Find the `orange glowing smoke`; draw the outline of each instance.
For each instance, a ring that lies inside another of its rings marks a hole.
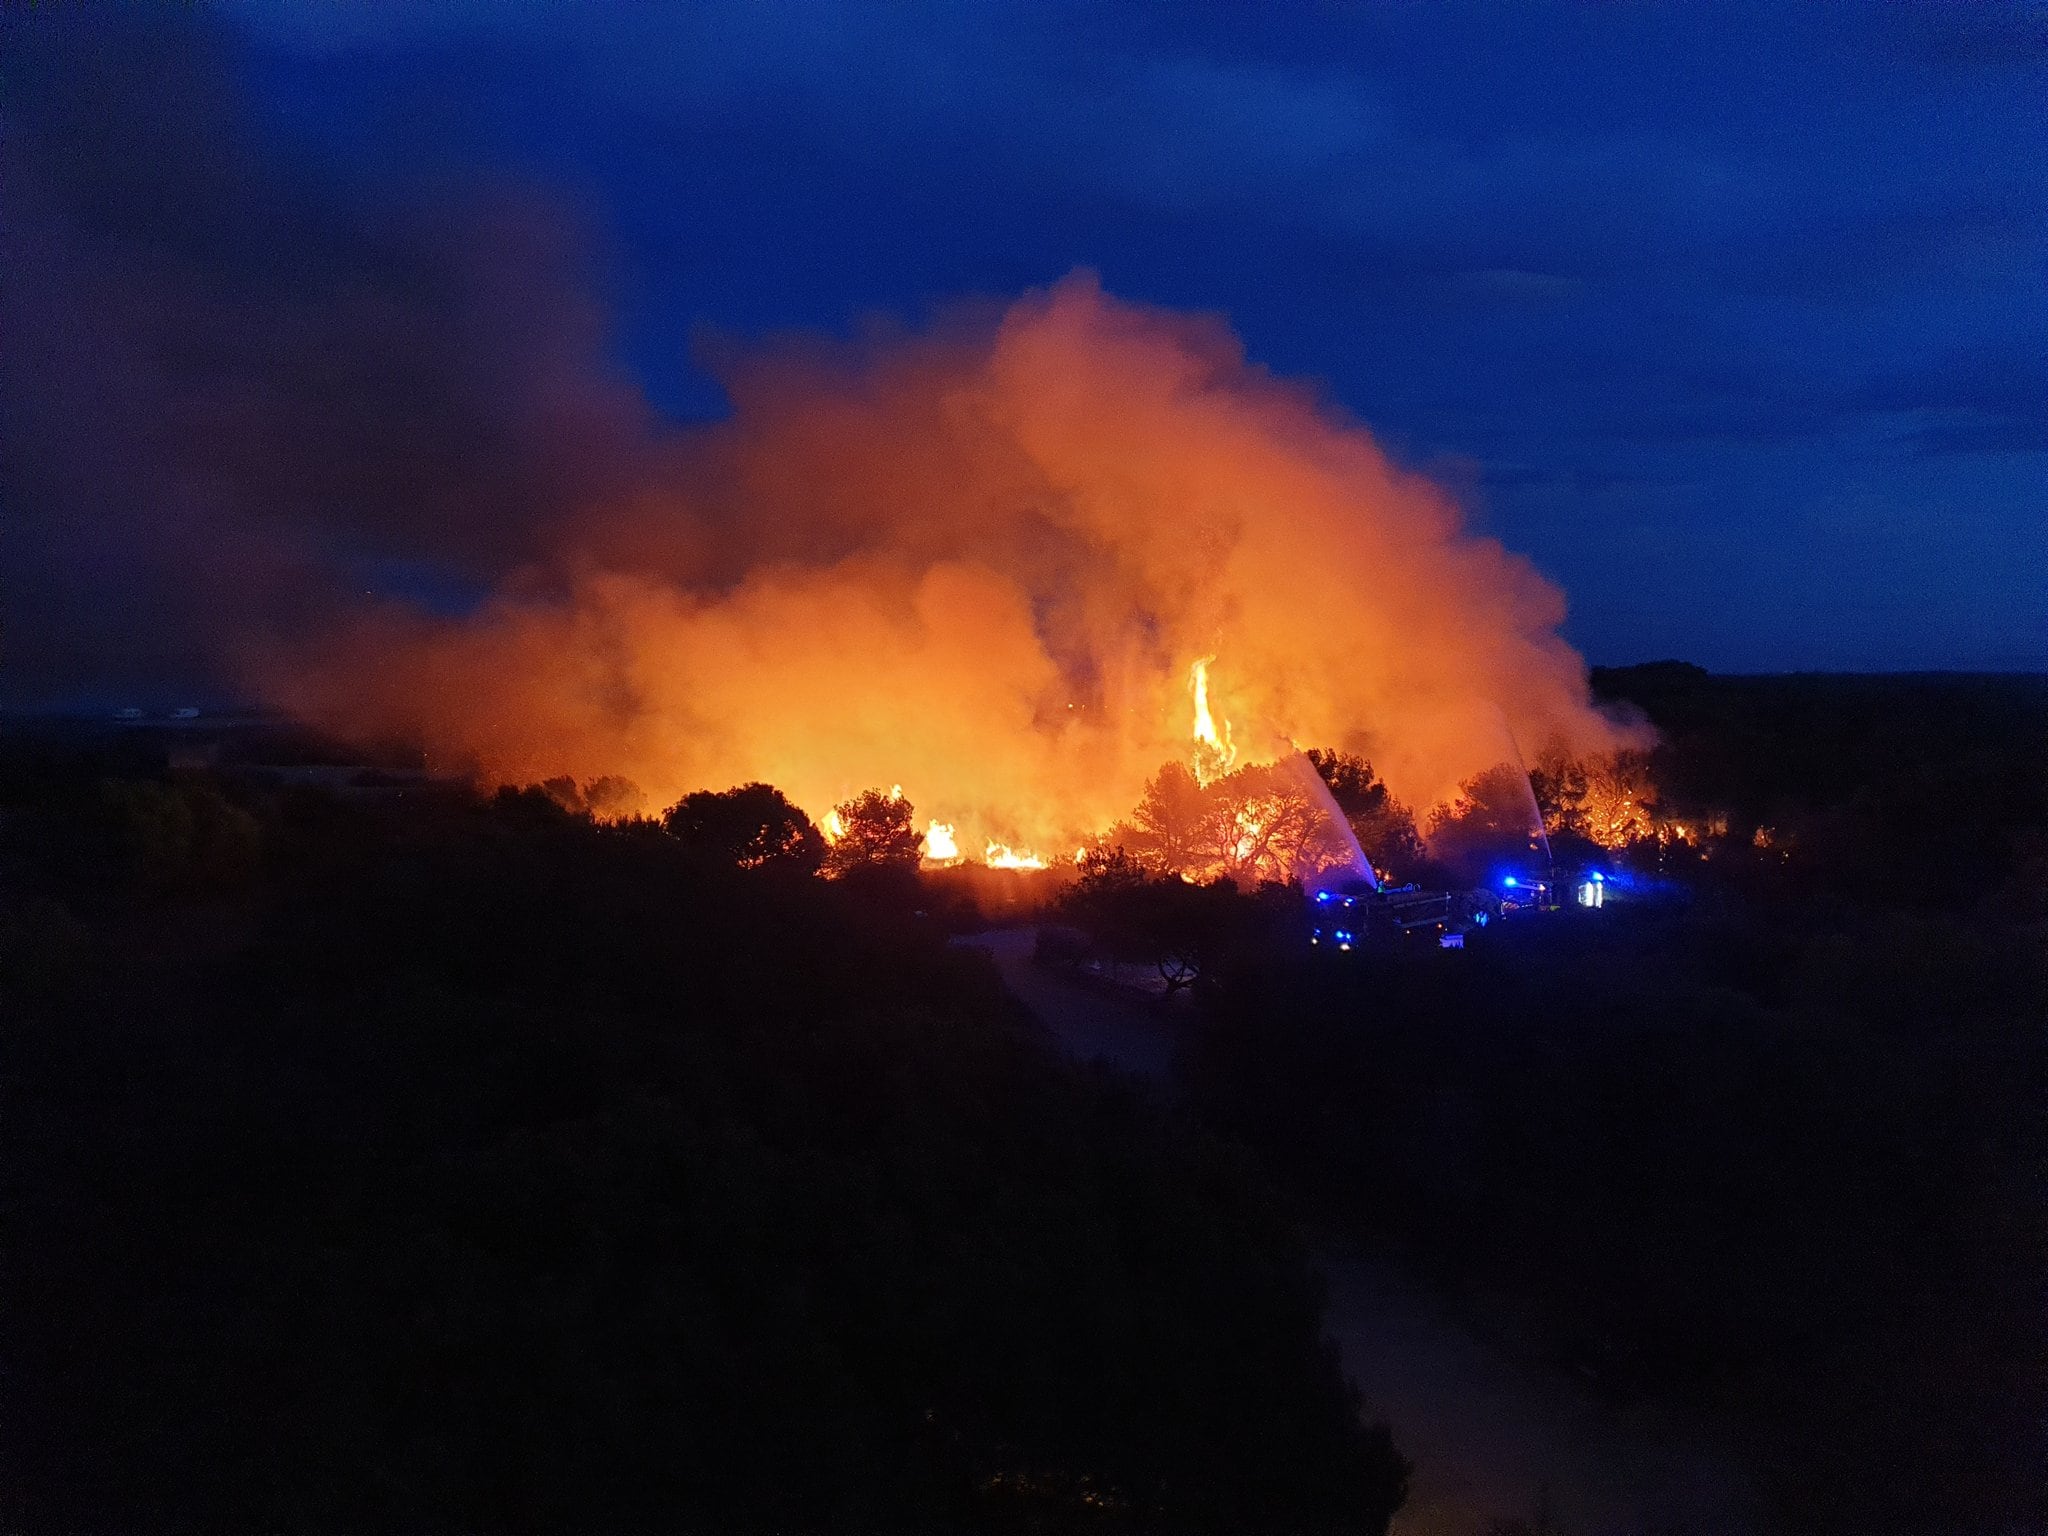
[[[367,613],[265,678],[271,700],[345,732],[422,731],[435,763],[500,783],[623,775],[657,808],[696,788],[769,781],[814,815],[868,786],[897,783],[931,825],[926,852],[970,847],[1038,864],[1030,849],[1074,847],[1128,813],[1161,763],[1190,758],[1190,703],[1203,773],[1270,761],[1294,743],[1362,751],[1403,801],[1426,808],[1475,772],[1515,756],[1508,736],[1599,752],[1625,738],[1589,704],[1581,659],[1557,636],[1563,597],[1522,559],[1463,529],[1458,509],[1436,485],[1391,465],[1367,432],[1313,392],[1249,366],[1223,322],[1123,304],[1080,275],[1022,298],[988,321],[849,351],[790,345],[727,366],[731,419],[649,445],[636,487],[607,504],[561,508],[538,559],[469,617],[450,619],[392,604]]]

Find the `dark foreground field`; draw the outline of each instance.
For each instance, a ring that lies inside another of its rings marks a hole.
[[[1218,897],[1228,931],[1175,1017],[1162,1096],[1066,1061],[982,958],[946,941],[972,914],[910,875],[737,869],[653,823],[600,826],[545,799],[389,784],[372,793],[200,772],[50,737],[8,743],[0,786],[0,1001],[5,1015],[0,1526],[26,1531],[1382,1530],[1403,1492],[1403,1424],[1374,1429],[1341,1374],[1306,1238],[1399,1255],[1408,1284],[1615,1410],[1704,1425],[1749,1472],[1788,1531],[2014,1532],[2042,1520],[2043,691],[2034,683],[1724,680],[1669,670],[1603,679],[1658,720],[1663,793],[1728,820],[1731,853],[1643,874],[1668,899],[1506,925],[1466,950],[1309,955],[1278,892]]]

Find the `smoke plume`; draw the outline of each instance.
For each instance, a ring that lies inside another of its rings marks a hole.
[[[1472,772],[1513,756],[1513,739],[1607,746],[1614,732],[1588,704],[1581,661],[1556,635],[1563,599],[1525,562],[1462,530],[1457,508],[1431,483],[1393,467],[1366,432],[1306,391],[1250,367],[1224,324],[1121,303],[1084,273],[1017,300],[991,324],[832,354],[790,347],[728,362],[732,418],[664,445],[648,478],[620,499],[564,509],[550,552],[461,620],[387,607],[267,671],[268,691],[297,710],[347,729],[421,729],[441,757],[502,781],[623,774],[661,803],[691,788],[766,779],[815,812],[867,785],[900,783],[921,809],[979,840],[1061,847],[1129,810],[1152,771],[1189,751],[1191,665],[1207,656],[1211,704],[1251,761],[1300,743],[1361,750],[1402,797],[1427,806]]]
[[[8,150],[18,220],[5,378],[17,533],[8,598],[16,668],[89,678],[124,656],[167,656],[344,734],[417,733],[437,764],[499,782],[625,776],[657,807],[694,788],[767,780],[814,814],[868,785],[897,785],[972,852],[986,841],[1061,851],[1130,811],[1148,777],[1191,745],[1190,668],[1206,657],[1209,705],[1247,763],[1313,744],[1363,752],[1402,798],[1423,809],[1524,744],[1600,750],[1620,735],[1589,703],[1581,661],[1557,635],[1564,600],[1528,563],[1469,531],[1443,490],[1389,462],[1368,431],[1315,392],[1249,365],[1225,322],[1121,302],[1085,273],[915,334],[718,349],[730,417],[700,428],[664,427],[606,359],[605,327],[560,222],[537,200],[418,189],[409,203],[372,207],[259,150],[203,37],[111,29],[94,58],[26,57]],[[461,599],[404,600],[394,570],[460,590]]]

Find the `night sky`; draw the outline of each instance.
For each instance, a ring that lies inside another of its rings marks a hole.
[[[330,208],[431,203],[438,187],[502,187],[541,199],[579,232],[612,352],[660,413],[686,420],[723,409],[692,348],[794,327],[849,333],[884,314],[913,322],[960,297],[1006,297],[1084,266],[1124,298],[1226,314],[1259,364],[1316,380],[1399,456],[1455,488],[1475,523],[1530,556],[1570,594],[1569,638],[1596,664],[1680,656],[1723,671],[2043,668],[2048,661],[2048,16],[2040,6],[1731,7],[934,5],[525,6],[253,7],[218,13],[211,46],[265,174],[321,182]]]

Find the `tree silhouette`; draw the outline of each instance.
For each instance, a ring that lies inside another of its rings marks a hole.
[[[581,783],[568,776],[553,777],[532,786],[567,813],[603,820],[617,820],[638,814],[644,800],[642,792],[632,781],[616,775],[608,775]]]
[[[686,796],[662,815],[664,830],[688,847],[705,856],[743,869],[784,868],[807,874],[816,872],[825,858],[826,844],[816,825],[775,787],[757,781],[721,792],[699,791]]]
[[[915,870],[922,853],[922,839],[914,826],[914,805],[904,797],[871,788],[834,807],[839,833],[824,853],[823,868],[827,876],[840,877],[862,868]]]
[[[1589,790],[1589,772],[1586,762],[1573,756],[1560,740],[1549,745],[1530,768],[1529,780],[1547,829],[1553,835],[1564,833],[1584,834],[1585,829],[1585,804]]]
[[[1084,858],[1079,879],[1062,894],[1057,907],[1062,918],[1086,934],[1109,960],[1154,965],[1171,993],[1194,983],[1241,923],[1245,900],[1231,883],[1194,884],[1176,875],[1152,875],[1122,848],[1093,850]]]
[[[1130,851],[1152,870],[1175,874],[1213,861],[1215,839],[1209,834],[1214,808],[1190,770],[1178,761],[1165,764],[1148,784],[1133,817],[1129,838]]]
[[[1430,820],[1430,851],[1466,879],[1483,878],[1490,860],[1526,856],[1537,844],[1540,826],[1527,776],[1514,765],[1502,762],[1463,782],[1455,801],[1437,808]]]
[[[1403,879],[1416,877],[1427,856],[1411,810],[1392,795],[1387,785],[1377,777],[1370,763],[1360,756],[1327,749],[1310,749],[1306,754],[1349,823],[1362,848],[1375,867]]]

